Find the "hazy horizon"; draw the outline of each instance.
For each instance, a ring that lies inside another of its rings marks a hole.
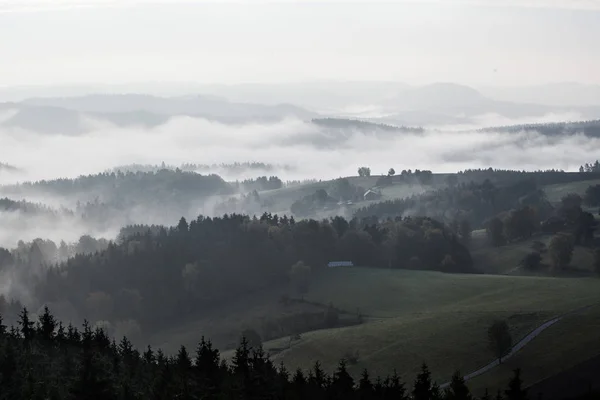
[[[287,82],[330,80],[365,80],[392,81],[420,84],[431,82],[455,82],[470,85],[514,86],[572,81],[599,84],[600,57],[594,50],[600,29],[597,23],[600,10],[598,1],[539,1],[517,2],[477,1],[421,2],[408,1],[386,2],[302,2],[284,1],[206,2],[154,2],[132,1],[119,4],[109,1],[4,1],[0,2],[0,36],[11,39],[0,42],[0,53],[11,62],[0,64],[0,86],[77,84],[99,82],[118,84],[136,81],[171,81],[174,75],[178,80],[204,83]]]

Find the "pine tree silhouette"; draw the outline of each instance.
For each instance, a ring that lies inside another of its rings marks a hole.
[[[504,392],[507,400],[523,400],[527,399],[527,390],[522,388],[523,382],[521,378],[521,372],[519,368],[518,368],[513,371],[514,374],[512,378],[509,383],[509,388]]]

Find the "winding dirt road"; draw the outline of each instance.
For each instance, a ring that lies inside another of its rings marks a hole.
[[[590,305],[576,309],[545,322],[536,328],[524,337],[512,347],[509,353],[503,357],[503,361],[511,357],[541,333],[565,317],[576,313],[581,312],[594,306],[595,305]],[[465,381],[483,374],[500,364],[498,358],[496,360],[481,368],[464,376]],[[450,382],[447,382],[439,386],[442,388],[449,386]]]

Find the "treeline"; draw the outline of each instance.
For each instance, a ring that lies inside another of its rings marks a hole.
[[[580,166],[579,171],[581,173],[600,173],[600,163],[597,159],[595,162],[591,163],[585,163],[584,165]]]
[[[257,191],[273,190],[282,188],[284,185],[281,179],[276,176],[263,176],[251,179],[246,179],[240,182],[238,181],[235,182],[235,186],[239,189],[241,189],[246,192]]]
[[[261,162],[237,162],[233,163],[210,164],[196,164],[190,163],[182,164],[182,169],[189,171],[203,171],[205,172],[217,170],[222,171],[228,174],[236,175],[250,170],[254,170],[264,172],[271,172],[280,170],[289,171],[294,170],[294,167],[287,165],[273,164]]]
[[[103,238],[95,238],[89,235],[82,235],[77,242],[68,243],[63,240],[57,245],[53,240],[37,238],[30,242],[25,242],[21,240],[17,243],[17,247],[10,251],[12,261],[17,260],[22,263],[27,262],[31,267],[36,266],[51,266],[54,264],[65,261],[77,254],[92,254],[104,250],[108,247],[109,241]],[[0,268],[4,265],[0,261]]]
[[[42,204],[29,202],[24,200],[15,200],[5,197],[0,199],[0,212],[14,212],[18,211],[30,215],[40,215],[56,217],[60,215],[65,216],[74,216],[71,211],[66,209],[56,210]]]
[[[138,202],[163,202],[179,198],[201,197],[219,194],[229,194],[234,191],[223,179],[216,175],[201,175],[196,173],[177,170],[162,169],[158,171],[142,172],[114,172],[83,176],[73,179],[44,180],[13,185],[3,187],[3,192],[21,195],[40,193],[62,197],[72,197],[91,200],[98,199],[105,202],[125,203]]]
[[[19,241],[16,247],[10,250],[0,247],[0,273],[5,283],[2,292],[13,299],[17,299],[30,292],[22,284],[27,283],[33,286],[42,279],[44,279],[48,268],[65,261],[77,254],[93,254],[107,249],[109,242],[102,238],[97,239],[83,234],[77,242],[69,243],[62,241],[58,244],[51,240],[38,238],[30,242]]]
[[[345,360],[341,360],[333,374],[327,374],[317,361],[310,371],[289,371],[282,365],[276,367],[261,347],[251,347],[243,337],[229,365],[224,361],[211,342],[202,337],[193,354],[183,345],[175,356],[167,356],[160,349],[156,351],[149,346],[141,353],[126,336],[117,343],[100,328],[93,328],[85,321],[81,330],[71,325],[66,327],[45,308],[35,321],[25,308],[19,314],[18,325],[9,328],[3,324],[0,315],[0,399],[21,400],[29,399],[75,400],[207,399],[252,399],[380,400],[470,400],[474,399],[460,374],[455,372],[447,388],[442,389],[433,381],[427,365],[423,364],[412,386],[406,385],[395,372],[383,379],[370,377],[366,369],[357,381],[348,373]],[[496,394],[494,399],[519,400],[528,398],[518,369],[506,389]],[[492,399],[487,393],[482,399]]]
[[[117,172],[83,176],[73,179],[60,179],[45,181],[30,182],[2,187],[2,193],[22,197],[43,195],[68,204],[75,204],[73,211],[62,208],[58,216],[62,217],[66,216],[75,217],[86,226],[92,226],[97,230],[104,230],[135,223],[159,223],[164,224],[183,216],[195,215],[199,212],[206,212],[205,206],[211,203],[207,200],[214,195],[229,195],[235,193],[235,187],[216,175],[205,175],[177,170],[162,169],[156,172]],[[48,209],[41,206],[34,207],[29,203],[4,200],[5,207],[45,210],[48,215]]]
[[[526,131],[536,131],[543,135],[551,136],[568,135],[572,135],[580,133],[590,137],[600,137],[600,120],[588,120],[586,121],[564,122],[529,124],[505,126],[498,127],[484,128],[480,129],[479,132],[499,132],[516,133]]]
[[[476,182],[477,183],[482,183],[486,180],[488,180],[496,185],[503,186],[513,184],[524,180],[533,181],[537,186],[541,186],[596,179],[600,179],[600,171],[593,173],[571,172],[566,172],[562,170],[553,169],[549,170],[531,171],[505,170],[488,168],[486,169],[470,169],[459,172],[455,175],[446,175],[446,182],[451,184]],[[456,178],[451,177],[456,176]]]
[[[259,162],[237,162],[233,163],[209,164],[184,163],[179,166],[162,163],[160,164],[142,164],[136,163],[118,166],[107,171],[108,173],[115,172],[156,172],[163,169],[175,170],[178,169],[189,172],[213,172],[216,170],[230,174],[239,174],[250,170],[254,170],[264,172],[270,172],[280,170],[293,170],[294,168],[289,165],[281,165]]]
[[[290,272],[293,265],[302,260],[310,268],[315,280],[329,261],[348,260],[357,265],[372,267],[405,268],[454,272],[473,272],[471,256],[458,236],[440,222],[424,217],[400,219],[393,221],[348,221],[340,217],[322,221],[310,220],[296,221],[290,217],[264,214],[260,219],[241,215],[226,215],[220,218],[199,217],[188,224],[183,217],[176,228],[151,228],[142,234],[139,227],[120,235],[120,243],[109,243],[105,250],[92,254],[78,254],[58,266],[47,269],[41,278],[32,282],[36,308],[43,304],[61,304],[80,319],[87,318],[93,322],[105,321],[113,325],[126,324],[142,332],[163,328],[192,316],[197,317],[218,306],[267,289],[292,287]]]
[[[274,200],[267,198],[262,198],[256,189],[249,193],[231,197],[218,203],[214,206],[213,213],[214,215],[237,214],[260,215],[262,214],[274,206]]]
[[[433,184],[433,172],[429,170],[421,170],[417,169],[413,171],[410,169],[406,170],[402,170],[400,174],[396,175],[395,169],[391,168],[386,176],[382,176],[376,181],[376,186],[385,186],[390,185],[396,183],[413,185],[417,184],[426,186]]]
[[[337,118],[320,118],[312,120],[312,123],[322,127],[344,129],[352,128],[362,130],[377,130],[393,132],[417,133],[419,134],[424,132],[424,128],[420,127],[395,126],[387,124],[375,123],[360,120]]]
[[[374,216],[380,219],[411,215],[428,216],[450,224],[458,220],[467,220],[472,227],[477,229],[483,227],[486,221],[500,213],[527,206],[535,207],[540,218],[550,215],[552,207],[547,201],[542,191],[538,189],[534,181],[525,180],[503,187],[499,187],[487,180],[482,183],[459,184],[402,199],[380,202],[358,209],[355,214],[355,218],[366,218]]]
[[[16,171],[19,169],[14,166],[7,163],[0,162],[0,171],[4,170],[5,171]]]

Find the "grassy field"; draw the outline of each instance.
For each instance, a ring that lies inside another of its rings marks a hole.
[[[327,190],[330,186],[333,180],[325,180],[317,182],[287,187],[279,189],[261,192],[260,194],[263,199],[267,199],[273,201],[276,206],[272,212],[283,213],[289,213],[289,208],[293,202],[305,196],[312,194],[319,189],[323,189]],[[548,199],[552,203],[558,203],[563,196],[569,193],[576,193],[583,196],[587,188],[592,185],[600,184],[600,180],[588,180],[561,184],[547,185],[543,187]],[[405,197],[443,186],[443,179],[437,179],[438,183],[433,186],[424,187],[417,185],[408,185],[396,182],[389,186],[381,188],[382,200],[392,200]],[[352,185],[359,186],[366,190],[375,186],[380,176],[360,177],[355,176],[351,177],[346,177]],[[354,208],[361,207],[369,204],[371,202],[362,202],[355,204]]]
[[[587,180],[589,181],[569,182],[571,183],[548,185],[543,187],[543,191],[544,190],[548,199],[552,203],[556,203],[560,202],[561,198],[567,194],[572,193],[578,194],[583,197],[587,188],[590,186],[600,184],[600,180]]]
[[[526,385],[530,385],[549,377],[553,376],[595,356],[600,355],[600,337],[598,333],[600,329],[600,306],[596,306],[581,313],[570,315],[546,330],[514,356],[498,367],[468,382],[470,387],[475,394],[481,394],[487,386],[493,393],[499,388],[505,387],[512,375],[512,371],[516,368],[520,368],[524,371],[522,376]],[[537,395],[533,393],[533,398]]]
[[[537,271],[529,271],[525,270],[519,266],[520,261],[529,253],[533,251],[531,247],[534,241],[538,241],[548,245],[552,235],[537,235],[528,240],[499,247],[493,247],[487,246],[473,249],[471,253],[475,267],[480,271],[487,274],[533,275],[540,275],[545,276],[553,273],[549,270],[550,260],[548,253],[543,254],[542,261],[543,266]],[[573,255],[569,270],[562,274],[570,276],[590,274],[592,271],[594,258],[592,249],[586,247],[576,246]]]
[[[309,195],[314,194],[317,190],[322,189],[328,190],[332,184],[332,180],[326,180],[317,182],[285,187],[278,189],[259,192],[262,199],[272,202],[274,205],[273,213],[289,214],[290,206],[297,200]],[[347,178],[351,184],[362,187],[366,189],[373,187],[379,177],[371,176],[373,177],[349,177]]]
[[[316,190],[323,189],[328,190],[332,184],[332,180],[318,182],[286,187],[279,189],[260,192],[260,196],[265,200],[272,201],[275,206],[272,213],[288,213],[293,202],[300,199],[305,196],[313,194]],[[358,208],[381,201],[398,199],[421,193],[434,187],[425,187],[418,185],[410,185],[397,183],[381,188],[382,200],[357,202],[348,210],[351,212]],[[380,176],[360,177],[356,176],[354,177],[346,177],[351,184],[362,188],[366,190],[375,187],[376,183]]]
[[[217,347],[223,349],[235,347],[239,340],[242,331],[249,328],[258,330],[263,320],[267,317],[275,318],[297,313],[319,311],[319,307],[308,304],[297,304],[285,307],[279,303],[281,295],[288,293],[286,288],[275,288],[270,290],[248,295],[241,299],[237,299],[187,323],[157,332],[150,336],[149,342],[152,346],[161,348],[169,354],[173,354],[178,350],[180,345],[184,345],[189,348],[195,348],[202,336],[212,340]]]
[[[353,268],[325,271],[312,285],[307,298],[312,301],[333,305],[349,312],[359,312],[365,316],[366,323],[357,326],[308,332],[286,349],[290,339],[285,338],[264,343],[267,350],[277,349],[273,357],[275,362],[282,362],[290,368],[308,368],[318,359],[328,371],[333,370],[340,358],[358,351],[359,359],[357,364],[350,366],[351,372],[357,374],[366,366],[374,374],[386,375],[396,368],[409,382],[413,379],[421,363],[426,362],[430,365],[434,378],[440,382],[447,380],[455,369],[466,373],[485,365],[493,358],[488,350],[486,336],[487,329],[494,319],[507,319],[514,338],[520,338],[544,321],[564,312],[600,301],[600,280],[592,279],[443,274],[435,272],[400,271]]]

